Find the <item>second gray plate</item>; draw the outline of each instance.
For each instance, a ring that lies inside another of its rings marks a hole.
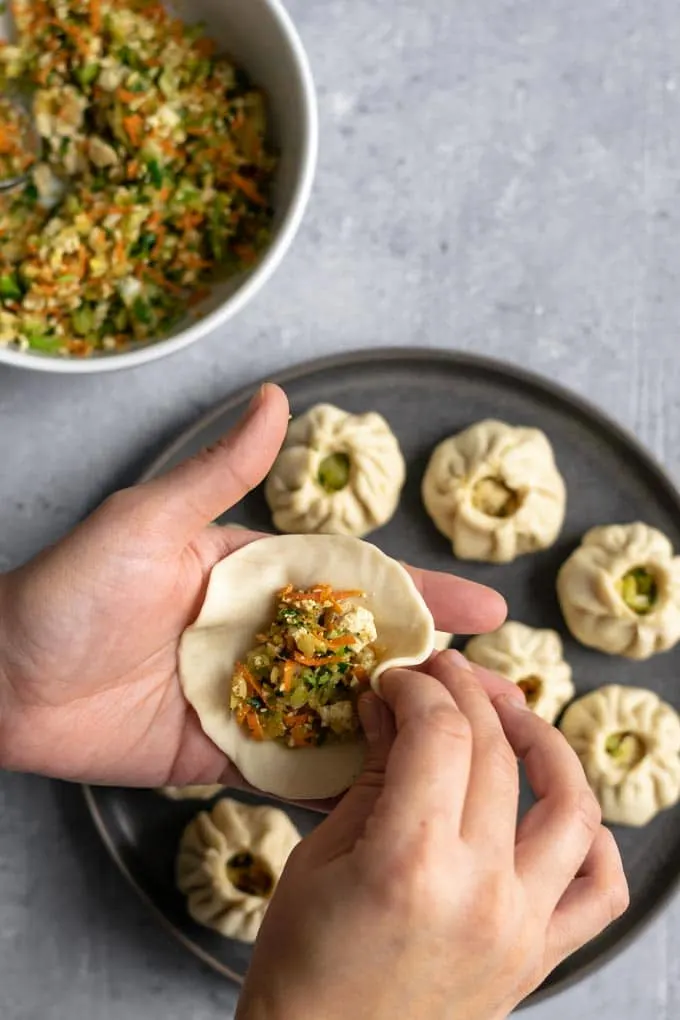
[[[680,709],[680,652],[671,652],[640,664],[591,652],[572,640],[564,626],[555,596],[556,571],[587,529],[597,524],[643,520],[663,530],[680,550],[680,497],[668,479],[635,440],[593,408],[562,389],[505,364],[454,353],[417,350],[381,350],[338,357],[298,367],[277,378],[287,392],[295,415],[320,402],[330,402],[352,412],[378,411],[385,416],[398,437],[408,464],[408,479],[398,511],[392,521],[369,538],[390,555],[430,568],[455,572],[499,589],[508,600],[510,618],[560,631],[579,695],[608,682],[646,686]],[[568,490],[568,511],[563,533],[554,548],[503,567],[454,561],[448,543],[433,527],[420,502],[420,483],[431,450],[439,440],[487,416],[543,429],[549,436]],[[623,918],[556,970],[536,995],[549,993],[580,977],[609,957],[635,934],[675,887],[680,857],[680,810],[664,812],[644,830],[615,829],[631,888],[631,908]],[[150,884],[152,844],[130,835],[144,827],[145,819],[136,807],[139,796],[121,791],[91,791],[95,801],[116,799],[116,810],[100,811],[98,819],[108,845],[133,881],[178,930],[177,910],[164,911],[164,896],[157,880]],[[182,436],[151,467],[144,477],[159,475],[217,439],[237,421],[252,393],[252,388],[229,399]],[[187,920],[182,939],[220,970],[238,977],[242,957],[231,943],[197,931]],[[271,520],[260,488],[222,519],[271,531]]]

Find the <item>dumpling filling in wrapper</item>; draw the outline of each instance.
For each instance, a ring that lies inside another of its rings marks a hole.
[[[278,739],[291,748],[319,746],[327,741],[355,739],[360,729],[357,707],[359,694],[368,688],[371,675],[378,661],[377,633],[373,613],[356,602],[366,596],[362,591],[335,591],[328,585],[320,584],[306,590],[296,590],[290,584],[277,595],[274,620],[266,632],[256,636],[257,645],[237,664],[232,678],[230,708],[248,734],[257,740]]]
[[[371,545],[347,536],[278,536],[254,542],[223,560],[213,569],[203,606],[195,623],[184,633],[180,647],[180,676],[185,695],[196,711],[204,731],[224,751],[249,783],[265,792],[294,799],[323,798],[340,794],[361,772],[365,747],[357,712],[358,697],[389,667],[415,665],[429,657],[435,637],[432,616],[405,569]]]

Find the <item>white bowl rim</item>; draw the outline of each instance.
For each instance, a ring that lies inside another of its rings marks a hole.
[[[301,82],[301,98],[304,118],[300,159],[300,170],[287,211],[270,245],[254,270],[225,303],[187,327],[178,335],[129,351],[84,359],[39,355],[0,346],[0,363],[19,369],[58,374],[87,374],[116,371],[149,363],[176,353],[232,319],[260,290],[280,265],[298,231],[310,197],[317,163],[319,130],[316,92],[310,64],[298,31],[281,0],[264,0],[286,39]]]

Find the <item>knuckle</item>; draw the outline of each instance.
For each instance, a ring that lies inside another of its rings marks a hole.
[[[491,734],[483,749],[484,757],[490,765],[492,770],[499,774],[512,779],[515,785],[519,785],[519,773],[517,760],[510,746],[501,734]]]
[[[565,818],[573,823],[581,826],[594,840],[601,826],[601,808],[593,792],[588,788],[575,788],[562,795],[559,807]]]
[[[598,837],[606,848],[606,856],[608,860],[608,866],[604,869],[599,883],[602,897],[605,907],[606,922],[610,923],[616,920],[624,914],[630,905],[630,894],[628,884],[617,845],[613,835],[608,829],[601,827]]]
[[[612,922],[616,920],[626,912],[630,904],[630,894],[627,882],[622,873],[618,880],[611,885],[609,892],[609,921]]]
[[[472,739],[472,730],[467,717],[452,705],[437,705],[428,709],[426,716],[426,722],[430,732],[439,734],[457,742],[470,743]]]
[[[446,888],[445,877],[441,871],[430,834],[421,826],[420,838],[409,842],[366,870],[372,894],[381,906],[408,918],[413,918],[419,911],[441,900],[441,889]]]

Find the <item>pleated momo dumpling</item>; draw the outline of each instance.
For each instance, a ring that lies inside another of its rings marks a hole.
[[[497,420],[483,420],[441,442],[432,453],[422,482],[422,496],[425,508],[439,530],[451,540],[454,555],[462,559],[502,563],[509,562],[520,555],[548,547],[554,543],[563,524],[566,502],[565,484],[556,466],[551,445],[544,433],[535,428],[515,427]]]
[[[270,900],[290,854],[300,839],[300,834],[284,811],[267,806],[251,806],[225,797],[209,812],[200,812],[187,826],[181,839],[176,864],[176,878],[178,889],[187,896],[187,909],[193,919],[225,936],[247,942],[254,942]]]
[[[680,557],[674,555],[670,541],[661,531],[643,523],[595,527],[585,534],[581,544],[562,566],[557,577],[557,592],[565,620],[574,637],[584,644],[606,653],[642,660],[673,647],[680,639]]]
[[[356,714],[356,699],[370,683],[377,690],[380,675],[388,668],[423,663],[434,647],[434,626],[431,614],[405,568],[372,545],[349,536],[293,535],[260,539],[230,555],[213,568],[199,617],[181,636],[178,670],[184,694],[195,710],[203,729],[255,788],[289,799],[312,799],[336,796],[350,786],[362,769],[365,745]]]
[[[511,620],[494,632],[473,637],[467,644],[465,654],[471,661],[496,672],[516,684],[523,690],[529,707],[539,716],[552,724],[561,711],[574,695],[571,666],[564,660],[562,642],[557,632],[549,629],[538,629]]]
[[[287,533],[317,533],[354,535],[360,537],[385,524],[394,515],[406,476],[405,463],[397,440],[384,418],[376,412],[355,415],[328,404],[320,404],[293,420],[289,427],[286,439],[266,481],[265,494],[276,528]]]
[[[614,685],[598,689],[574,702],[566,711],[560,725],[563,734],[579,756],[588,780],[602,807],[603,819],[608,822],[636,826],[646,825],[659,811],[677,804],[680,794],[680,720],[675,710],[650,690]]]

